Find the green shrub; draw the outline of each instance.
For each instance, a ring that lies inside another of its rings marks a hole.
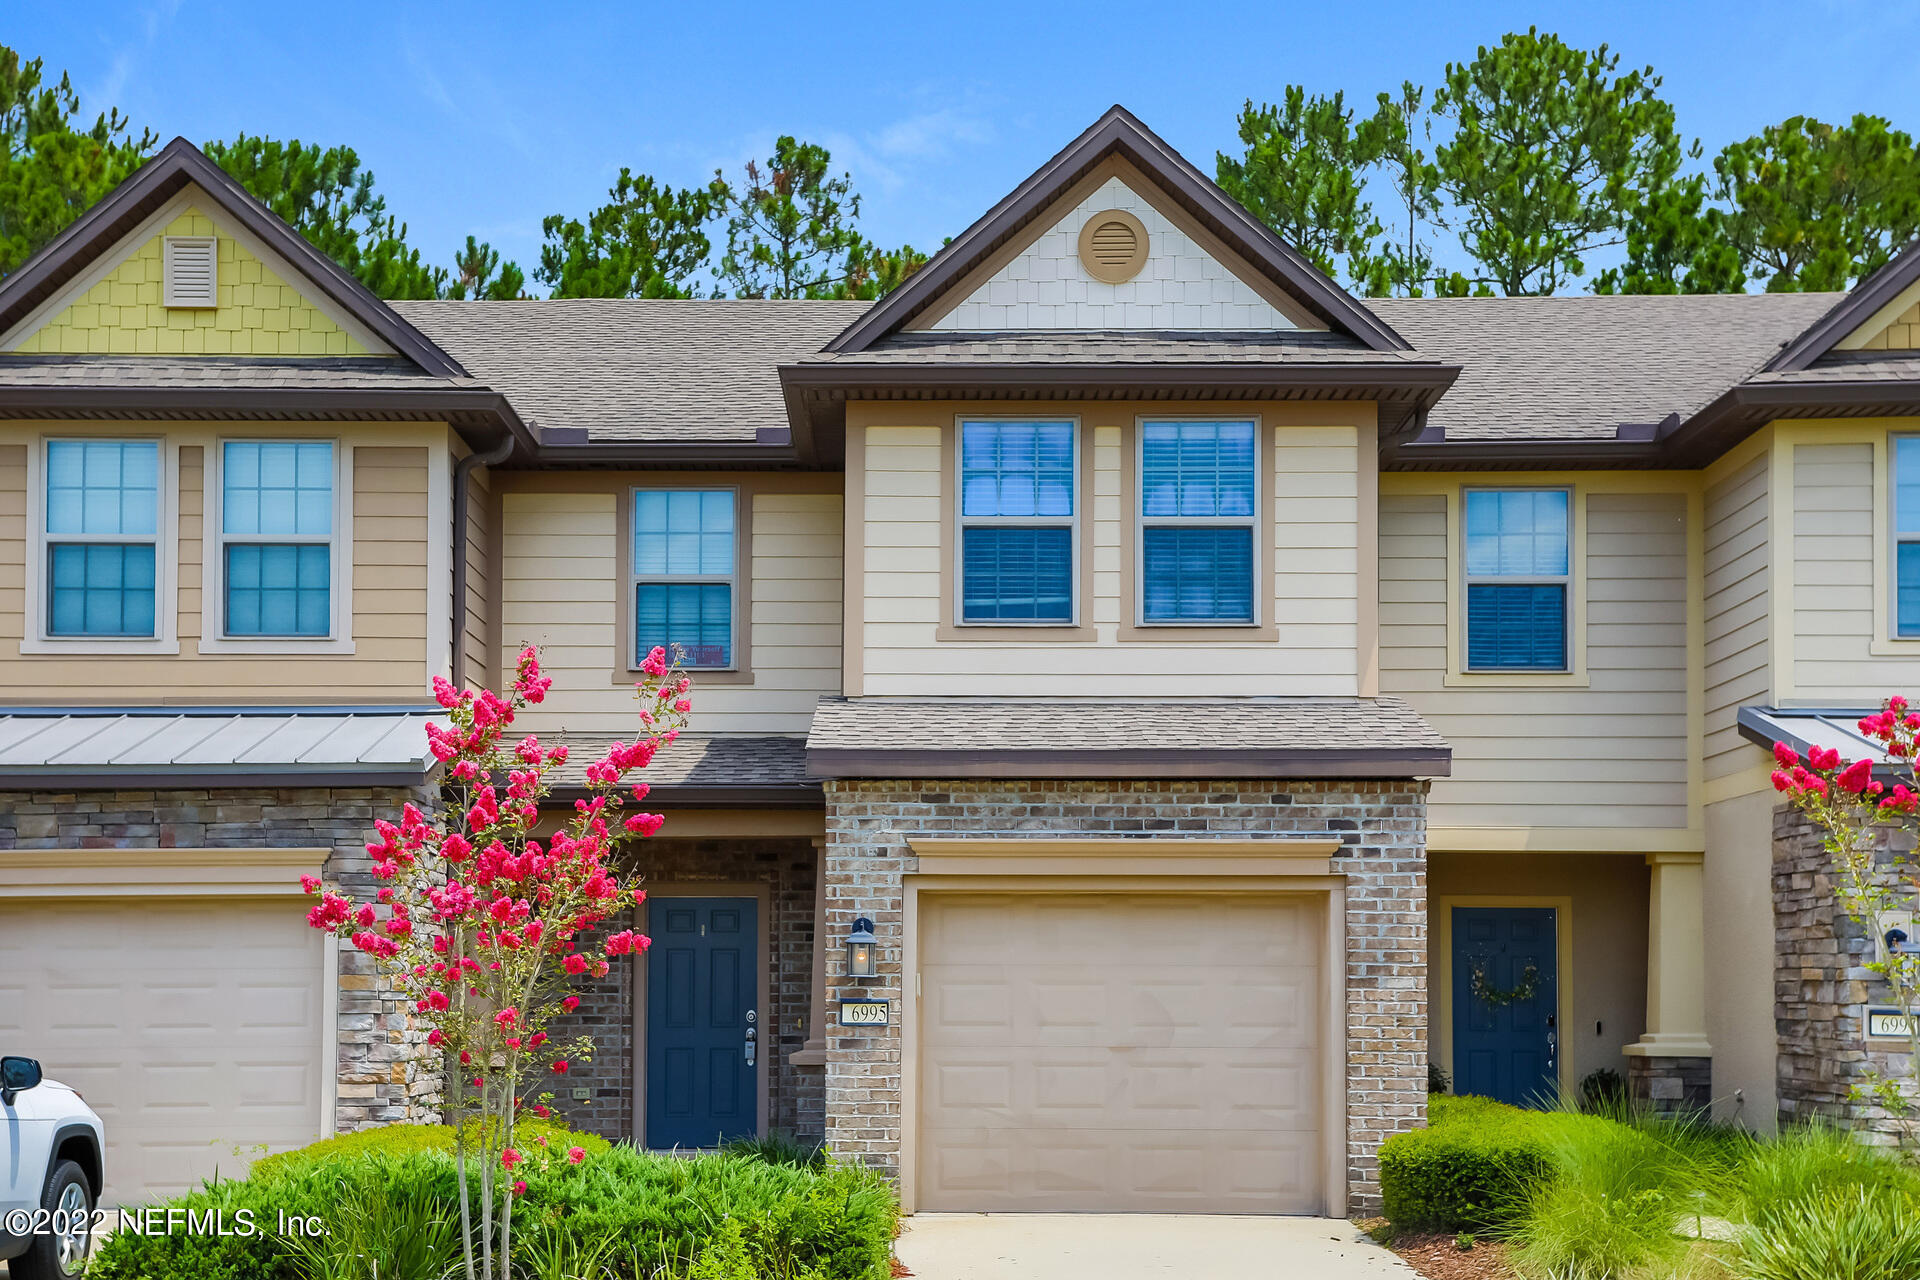
[[[1751,1227],[1740,1239],[1740,1274],[1748,1280],[1909,1280],[1920,1275],[1920,1203],[1901,1190],[1856,1185],[1794,1200],[1769,1212],[1766,1226]]]
[[[1547,1133],[1562,1118],[1555,1114],[1521,1110],[1482,1098],[1429,1095],[1429,1128],[1394,1135],[1380,1148],[1379,1165],[1385,1215],[1399,1228],[1441,1231],[1480,1231],[1498,1228],[1511,1218],[1528,1188],[1550,1176]]]
[[[567,1280],[586,1275],[622,1280],[664,1280],[701,1266],[717,1276],[750,1275],[757,1280],[886,1280],[898,1210],[889,1184],[862,1166],[824,1162],[811,1166],[724,1155],[663,1156],[594,1141],[602,1149],[581,1165],[521,1166],[529,1191],[516,1205],[514,1231],[516,1266],[532,1280]],[[396,1126],[364,1135],[349,1135],[257,1164],[248,1181],[214,1183],[171,1204],[198,1212],[251,1210],[261,1224],[277,1225],[279,1213],[319,1216],[332,1234],[323,1242],[184,1234],[150,1236],[118,1231],[102,1248],[89,1280],[367,1280],[377,1258],[380,1277],[434,1277],[459,1257],[458,1200],[450,1132],[433,1126]],[[590,1145],[582,1136],[549,1129],[549,1149]]]
[[[254,1179],[275,1174],[295,1164],[366,1154],[397,1156],[426,1151],[453,1152],[456,1140],[452,1127],[435,1124],[396,1124],[349,1132],[254,1162],[249,1177]],[[515,1143],[524,1148],[534,1145],[543,1135],[551,1148],[563,1151],[577,1144],[591,1156],[604,1154],[612,1145],[604,1138],[567,1129],[563,1125],[533,1117],[525,1117],[515,1122]]]
[[[1769,1228],[1777,1216],[1810,1201],[1856,1190],[1920,1197],[1920,1175],[1893,1153],[1855,1141],[1847,1132],[1823,1124],[1783,1129],[1774,1140],[1754,1145],[1741,1169],[1741,1202],[1736,1211],[1755,1227]]]
[[[1684,1126],[1623,1122],[1584,1116],[1565,1116],[1547,1132],[1546,1147],[1553,1174],[1529,1187],[1508,1228],[1516,1269],[1525,1275],[1551,1276],[1559,1280],[1604,1280],[1633,1275],[1671,1275],[1689,1246],[1675,1231],[1684,1213],[1705,1210],[1700,1194],[1716,1187],[1717,1164],[1706,1156],[1712,1149]]]
[[[805,1168],[819,1168],[827,1162],[827,1152],[823,1142],[805,1142],[791,1135],[776,1131],[764,1137],[742,1137],[727,1143],[723,1149],[726,1154],[738,1158],[755,1159],[771,1164],[779,1164]]]

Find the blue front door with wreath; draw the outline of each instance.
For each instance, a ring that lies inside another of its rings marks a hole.
[[[1519,1106],[1550,1104],[1558,1092],[1557,962],[1556,909],[1533,907],[1453,907],[1451,924],[1454,1092],[1482,1096]]]

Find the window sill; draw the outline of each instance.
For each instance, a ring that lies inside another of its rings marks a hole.
[[[749,685],[753,683],[753,674],[750,668],[737,666],[724,668],[704,668],[682,667],[677,670],[698,684],[703,683],[716,686],[737,685]],[[612,671],[611,686],[630,687],[635,685],[645,678],[645,673],[638,666]]]
[[[178,655],[179,642],[173,638],[118,638],[58,637],[54,638],[30,638],[21,640],[19,651],[22,655]]]
[[[1038,644],[1070,643],[1090,644],[1098,640],[1094,625],[1083,623],[1049,623],[992,622],[988,623],[941,623],[936,627],[935,642],[946,643]]]
[[[207,655],[336,656],[350,656],[355,652],[353,639],[349,638],[321,639],[301,637],[242,639],[238,638],[210,637],[198,641],[198,652]]]
[[[1873,656],[1880,656],[1912,658],[1920,655],[1920,636],[1896,636],[1876,638],[1870,642],[1869,653]]]
[[[1505,670],[1447,671],[1442,679],[1445,687],[1521,688],[1585,688],[1590,686],[1590,679],[1586,670],[1553,671]]]

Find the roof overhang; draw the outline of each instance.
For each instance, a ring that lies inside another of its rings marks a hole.
[[[1920,240],[1909,244],[1873,275],[1858,283],[1823,316],[1785,346],[1763,366],[1763,372],[1795,372],[1807,369],[1816,360],[1831,351],[1920,278]]]
[[[1783,742],[1804,758],[1814,746],[1837,750],[1845,760],[1871,759],[1876,769],[1904,774],[1912,764],[1888,758],[1880,743],[1859,732],[1856,722],[1880,711],[1881,707],[1778,708],[1761,704],[1739,707],[1736,723],[1739,733],[1750,742],[1767,749]]]
[[[1026,750],[908,749],[835,749],[809,748],[808,773],[815,778],[1044,778],[1067,779],[1228,778],[1305,779],[1346,778],[1430,778],[1450,775],[1451,750],[1444,748],[1378,749],[1321,748],[1290,750],[1233,749],[1203,750],[1144,749],[1132,750],[1086,750],[1039,748]]]

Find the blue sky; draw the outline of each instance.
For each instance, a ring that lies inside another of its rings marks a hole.
[[[1532,21],[1586,48],[1606,40],[1631,64],[1654,64],[1687,132],[1714,148],[1797,112],[1833,119],[1868,110],[1920,133],[1920,5],[1828,0],[1532,6],[1491,3],[1258,4],[1241,7],[1165,3],[912,5],[826,4],[602,4],[483,0],[454,4],[336,0],[326,6],[162,0],[16,5],[0,38],[71,73],[88,113],[115,104],[162,135],[202,140],[248,132],[354,146],[429,258],[443,265],[470,232],[533,268],[544,214],[595,208],[622,164],[680,186],[737,166],[784,131],[827,144],[866,198],[864,228],[877,242],[932,247],[964,227],[1111,104],[1121,101],[1204,169],[1234,141],[1234,115],[1244,98],[1274,99],[1290,81],[1364,100],[1408,78],[1432,86],[1447,62]]]

